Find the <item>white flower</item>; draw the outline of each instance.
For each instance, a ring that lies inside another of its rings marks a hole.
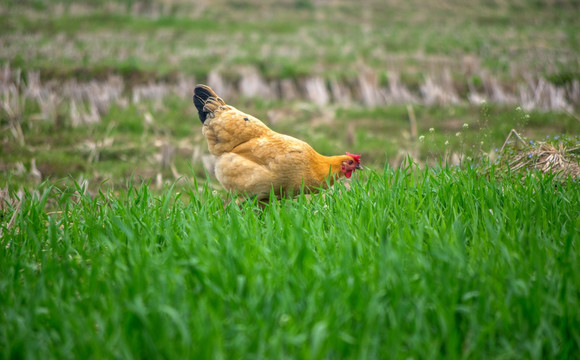
[[[423,142],[425,138],[426,137],[422,135],[418,138],[420,142]]]
[[[432,126],[429,130],[430,133],[433,133],[435,130]]]
[[[449,141],[445,141],[445,145],[448,145],[449,143]]]
[[[458,132],[454,135],[457,137],[459,137],[461,134],[461,132]]]
[[[284,324],[288,323],[291,319],[291,317],[287,314],[283,314],[281,315],[279,320],[280,324]]]
[[[463,124],[463,129],[468,129],[469,125],[466,123]]]
[[[482,101],[481,99],[481,104],[484,105],[488,102],[484,99]]]
[[[521,107],[518,106],[515,110],[517,111],[521,111]]]

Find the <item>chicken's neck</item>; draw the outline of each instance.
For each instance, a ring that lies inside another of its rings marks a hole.
[[[327,156],[319,155],[316,168],[317,176],[321,179],[328,179],[331,185],[333,185],[334,181],[339,178],[346,175],[342,172],[342,163],[349,160],[349,156]]]

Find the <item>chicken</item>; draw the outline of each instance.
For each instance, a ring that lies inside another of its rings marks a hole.
[[[194,90],[193,101],[203,125],[202,132],[208,142],[209,151],[216,157],[215,172],[217,179],[225,189],[248,196],[256,196],[259,201],[267,200],[272,190],[277,197],[293,195],[303,188],[306,192],[315,192],[332,184],[340,177],[350,178],[356,169],[361,169],[360,155],[349,154],[337,156],[324,156],[318,153],[305,142],[289,136],[277,133],[266,126],[262,121],[227,104],[207,85],[197,85]]]

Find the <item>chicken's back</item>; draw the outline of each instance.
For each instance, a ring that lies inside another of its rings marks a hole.
[[[202,129],[203,135],[207,138],[209,151],[215,156],[219,156],[226,152],[230,152],[236,147],[252,139],[258,138],[272,131],[264,124],[259,120],[252,116],[244,113],[230,106],[224,106],[223,110],[217,111],[213,114],[213,118],[206,120]]]

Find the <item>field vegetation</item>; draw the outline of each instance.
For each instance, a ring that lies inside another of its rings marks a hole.
[[[444,169],[416,172],[410,166],[404,171],[391,169],[369,172],[347,190],[342,184],[324,195],[274,202],[260,212],[251,203],[223,205],[210,186],[185,194],[168,187],[154,196],[147,186],[129,186],[122,194],[102,193],[92,197],[81,186],[63,191],[43,187],[37,195],[26,193],[14,221],[15,226],[5,231],[1,248],[2,302],[0,337],[2,357],[187,358],[572,358],[578,354],[580,284],[578,243],[580,188],[570,181],[555,189],[552,178],[530,174],[523,179],[483,178],[476,171]]]
[[[4,358],[524,358],[577,358],[580,351],[580,287],[578,242],[580,238],[580,41],[579,4],[575,1],[537,1],[301,0],[261,1],[5,0],[0,3],[0,356]],[[273,201],[262,209],[250,200],[238,205],[218,184],[191,96],[195,83],[209,83],[229,104],[258,117],[275,130],[305,140],[322,154],[360,153],[365,168],[348,181],[320,194]]]
[[[120,185],[131,175],[154,179],[157,187],[193,173],[201,178],[212,169],[190,98],[194,83],[208,83],[228,102],[261,118],[274,128],[313,143],[323,154],[354,150],[363,154],[366,164],[376,169],[388,161],[394,167],[410,152],[418,161],[436,160],[444,155],[460,157],[469,146],[477,145],[476,158],[500,146],[512,127],[533,139],[579,133],[580,123],[574,110],[580,105],[580,44],[575,2],[483,1],[468,5],[461,2],[367,1],[362,5],[351,1],[211,2],[100,1],[82,2],[30,0],[5,2],[0,7],[3,29],[0,39],[2,106],[2,184],[34,184],[46,179],[58,180],[72,176],[76,181],[88,181],[92,191],[103,181]],[[428,146],[418,144],[419,137],[433,128]],[[461,131],[472,143],[453,135]]]

